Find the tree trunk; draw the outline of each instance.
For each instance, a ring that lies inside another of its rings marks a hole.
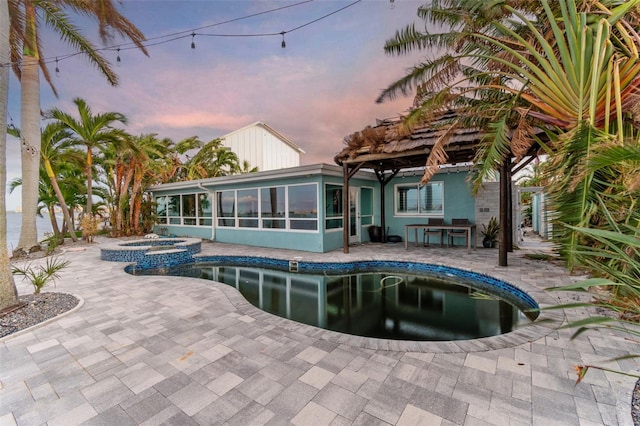
[[[87,201],[85,214],[92,215],[92,154],[92,148],[91,144],[87,144],[87,155],[86,166],[87,188]]]
[[[39,83],[39,64],[36,37],[36,15],[35,6],[30,2],[25,2],[25,37],[21,70],[21,150],[22,172],[22,223],[19,241],[17,248],[28,250],[38,245],[36,222],[38,197],[39,193],[39,168],[41,141]]]
[[[55,216],[55,212],[54,205],[50,205],[46,207],[49,215],[50,221],[52,225],[52,230],[55,236],[58,237],[61,235],[60,230],[58,226],[57,220]]]
[[[6,204],[6,128],[8,89],[9,67],[0,67],[0,310],[13,306],[18,304],[18,298],[14,280],[11,270],[6,237],[7,227]],[[10,62],[8,2],[0,2],[0,63],[5,64]]]
[[[139,172],[134,174],[133,185],[132,185],[129,216],[129,222],[133,229],[135,234],[140,234],[140,213],[142,202],[142,194],[141,192],[143,175],[142,177]]]
[[[126,227],[124,222],[125,216],[125,206],[129,194],[128,192],[128,188],[133,178],[133,169],[128,169],[124,177],[120,183],[119,192],[120,197],[118,201],[118,219],[117,228],[121,235],[129,235],[130,233]]]
[[[77,237],[75,231],[75,227],[70,215],[69,212],[68,206],[67,206],[51,165],[48,161],[45,161],[45,165],[46,171],[57,198],[60,206],[62,210],[64,219],[70,231],[70,236],[73,242],[77,242]],[[61,235],[64,237],[65,232]]]

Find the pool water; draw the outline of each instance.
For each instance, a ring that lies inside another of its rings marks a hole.
[[[493,336],[509,332],[531,322],[521,309],[506,301],[453,279],[422,275],[411,275],[395,272],[381,272],[341,274],[310,274],[255,267],[222,265],[215,263],[201,262],[159,269],[128,270],[135,275],[161,275],[183,276],[217,281],[234,287],[253,305],[267,312],[299,322],[339,332],[368,337],[402,340],[431,341],[462,340]]]

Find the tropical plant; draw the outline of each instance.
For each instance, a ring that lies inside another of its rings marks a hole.
[[[79,164],[80,159],[77,152],[69,148],[69,138],[70,134],[61,123],[49,123],[41,133],[42,137],[40,154],[41,160],[39,201],[43,201],[42,180],[43,169],[55,195],[57,203],[62,211],[65,223],[70,227],[72,241],[77,241],[70,213],[58,181],[56,170],[59,166],[62,167],[70,162],[74,162]],[[53,209],[51,209],[52,226],[55,233],[59,235],[57,223],[53,214]],[[10,128],[9,133],[20,139],[20,131],[16,128]],[[47,203],[48,206],[52,206],[52,203]]]
[[[94,115],[91,109],[83,99],[75,97],[74,102],[77,107],[79,120],[69,114],[57,108],[52,109],[47,112],[47,117],[52,118],[63,124],[71,133],[71,143],[75,145],[81,145],[85,147],[86,151],[85,171],[87,182],[87,196],[85,213],[92,213],[93,179],[93,157],[95,149],[105,149],[105,145],[114,144],[118,145],[126,135],[122,129],[111,127],[117,123],[126,124],[127,121],[125,116],[117,112],[108,112]]]
[[[566,324],[563,328],[575,328],[574,338],[589,330],[605,329],[616,330],[631,336],[632,340],[640,342],[640,209],[634,208],[625,212],[624,220],[620,221],[616,212],[609,211],[604,200],[599,198],[602,209],[606,214],[606,229],[600,229],[571,227],[578,232],[597,244],[579,245],[576,255],[581,263],[589,268],[593,276],[574,284],[548,289],[554,291],[563,291],[587,293],[592,297],[588,302],[572,303],[555,306],[550,309],[598,308],[602,314],[586,317]],[[640,375],[600,365],[585,364],[576,366],[578,382],[582,380],[589,369],[593,368],[620,373],[640,378]],[[640,357],[640,354],[627,354],[608,360],[612,362],[628,358]]]
[[[118,11],[112,0],[81,2],[70,0],[55,1],[51,0],[8,0],[8,15],[10,19],[10,32],[11,62],[14,71],[21,83],[22,175],[24,183],[22,190],[23,218],[18,248],[29,248],[37,243],[35,216],[39,164],[40,138],[40,70],[53,91],[57,95],[51,76],[42,55],[40,40],[41,21],[50,26],[59,34],[64,41],[80,52],[106,77],[108,82],[113,85],[117,85],[117,77],[99,49],[89,42],[71,22],[66,11],[95,18],[99,25],[99,34],[103,42],[107,41],[115,34],[129,39],[146,55],[146,50],[142,43],[145,39],[142,33]]]
[[[137,136],[125,135],[120,144],[107,146],[103,151],[99,161],[104,171],[105,178],[104,182],[108,190],[108,196],[104,198],[108,206],[113,236],[137,234],[143,233],[140,224],[143,195],[148,186],[159,182],[167,155],[171,153],[173,142],[169,139],[159,139],[155,133]]]
[[[236,171],[237,174],[239,174],[254,173],[259,171],[259,168],[256,166],[251,166],[250,162],[247,160],[243,160],[239,165]]]
[[[493,248],[497,242],[500,228],[498,221],[495,217],[491,217],[487,225],[483,224],[482,225],[483,245],[488,248]]]
[[[194,156],[187,159],[183,166],[183,173],[181,176],[183,180],[191,180],[231,175],[237,172],[240,167],[237,155],[232,151],[223,145],[221,139],[214,139],[200,147]]]
[[[454,23],[450,32],[439,34],[419,33],[412,28],[396,34],[396,39],[388,41],[385,48],[389,53],[400,54],[408,50],[435,47],[447,49],[447,53],[433,61],[427,61],[383,92],[379,100],[388,98],[403,90],[420,85],[419,105],[408,115],[408,125],[429,120],[446,109],[453,109],[458,113],[446,123],[443,135],[430,152],[423,181],[427,180],[446,159],[446,145],[458,127],[481,128],[485,136],[475,158],[474,188],[478,189],[484,179],[513,155],[517,159],[535,152],[536,144],[544,148],[553,166],[547,178],[553,185],[549,193],[556,194],[554,208],[559,212],[556,221],[585,227],[597,214],[593,196],[601,182],[611,178],[593,170],[586,175],[584,164],[601,147],[622,143],[629,136],[637,135],[637,129],[630,126],[628,113],[635,101],[640,80],[640,35],[634,30],[640,23],[640,15],[637,10],[640,0],[580,2],[572,0],[529,2],[505,1],[498,4],[474,0],[441,0],[419,9],[419,15],[426,20],[443,24]],[[577,232],[557,225],[557,239],[561,244],[561,251],[571,266],[575,261],[572,254],[579,243]],[[550,142],[544,143],[542,136],[550,138]]]
[[[94,238],[97,234],[98,230],[98,221],[96,217],[91,214],[86,213],[82,216],[81,223],[82,233],[83,237],[87,242],[92,243]]]
[[[16,265],[12,266],[12,274],[23,276],[30,281],[34,288],[34,294],[39,294],[42,288],[50,283],[55,284],[55,280],[59,277],[58,274],[61,270],[67,267],[70,263],[69,261],[58,258],[47,257],[44,265],[33,266],[29,263],[22,267]]]
[[[6,120],[7,114],[8,85],[9,71],[7,67],[0,67],[0,311],[18,304],[19,302],[15,282],[10,267],[10,262],[7,244],[6,187],[6,135],[7,124]],[[10,58],[9,31],[9,23],[8,6],[7,2],[0,2],[0,63],[4,64],[8,62]]]

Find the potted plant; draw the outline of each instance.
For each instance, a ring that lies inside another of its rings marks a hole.
[[[495,217],[491,217],[487,225],[483,224],[482,226],[483,242],[483,246],[486,248],[495,248],[496,244],[498,240],[499,230],[499,223]]]

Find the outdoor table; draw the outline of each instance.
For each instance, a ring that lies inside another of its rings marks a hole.
[[[441,230],[465,230],[467,235],[467,247],[469,252],[471,252],[471,248],[472,238],[475,234],[476,226],[475,224],[463,225],[439,225],[417,224],[410,224],[405,226],[405,236],[404,234],[405,242],[405,250],[409,249],[408,248],[408,238],[409,230],[413,229],[414,231],[415,246],[418,246],[418,230],[422,230],[422,231],[430,229]],[[476,243],[474,238],[473,240],[473,245],[474,251],[476,248]]]

